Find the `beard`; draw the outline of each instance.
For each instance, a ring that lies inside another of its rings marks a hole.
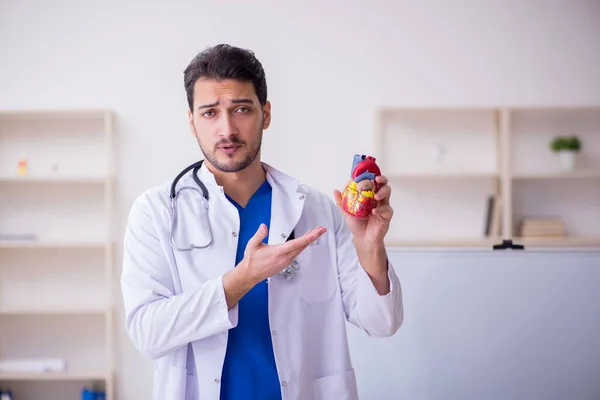
[[[196,137],[200,148],[206,160],[210,162],[219,171],[232,173],[242,171],[253,163],[257,157],[261,149],[262,139],[263,134],[261,125],[258,132],[258,139],[248,145],[247,143],[241,140],[237,136],[233,136],[229,139],[223,139],[218,142],[212,151],[204,147],[201,143],[197,134]],[[227,156],[230,159],[227,161],[220,161],[217,156],[220,150],[217,148],[224,145],[232,145],[239,146],[239,148],[233,155]],[[234,161],[234,157],[239,157],[240,151],[245,153],[242,160]]]

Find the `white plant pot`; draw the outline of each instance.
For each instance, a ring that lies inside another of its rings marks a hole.
[[[559,161],[561,170],[566,172],[571,171],[575,169],[576,165],[577,152],[570,150],[562,150],[558,152]]]

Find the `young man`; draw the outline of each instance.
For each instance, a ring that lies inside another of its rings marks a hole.
[[[163,400],[220,399],[358,399],[357,388],[346,336],[346,319],[374,338],[393,335],[404,320],[400,283],[387,258],[384,241],[393,213],[389,200],[391,191],[385,176],[378,176],[377,206],[369,220],[359,220],[342,212],[341,192],[334,190],[335,201],[260,160],[263,131],[269,127],[271,115],[264,70],[251,51],[220,44],[198,54],[185,70],[184,80],[189,106],[189,125],[205,158],[195,177],[193,171],[183,174],[176,188],[195,187],[198,191],[183,191],[176,197],[176,214],[171,207],[171,181],[142,193],[132,206],[125,235],[122,286],[128,333],[138,350],[155,360],[154,398]],[[203,203],[201,185],[208,191],[208,201]],[[180,251],[190,243],[200,246],[190,251]]]

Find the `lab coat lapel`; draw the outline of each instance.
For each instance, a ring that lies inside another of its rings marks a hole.
[[[301,216],[305,200],[306,193],[302,189],[298,180],[290,176],[263,162],[262,165],[266,172],[267,179],[272,189],[272,196],[271,217],[268,241],[269,244],[276,244],[285,242],[295,227]],[[200,170],[201,179],[209,186],[219,187],[216,182],[213,174],[209,172],[204,164]]]
[[[275,244],[282,243],[286,241],[298,222],[302,213],[306,194],[301,192],[298,180],[286,175],[267,164],[262,163],[267,173],[267,179],[272,188],[272,198],[271,217],[268,244]]]

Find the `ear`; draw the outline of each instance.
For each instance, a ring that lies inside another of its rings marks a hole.
[[[196,137],[193,118],[194,118],[193,113],[192,111],[188,109],[188,117],[190,130],[193,136]]]
[[[266,131],[270,125],[271,119],[271,104],[268,100],[264,105],[263,110],[263,119],[264,117],[263,127]]]

